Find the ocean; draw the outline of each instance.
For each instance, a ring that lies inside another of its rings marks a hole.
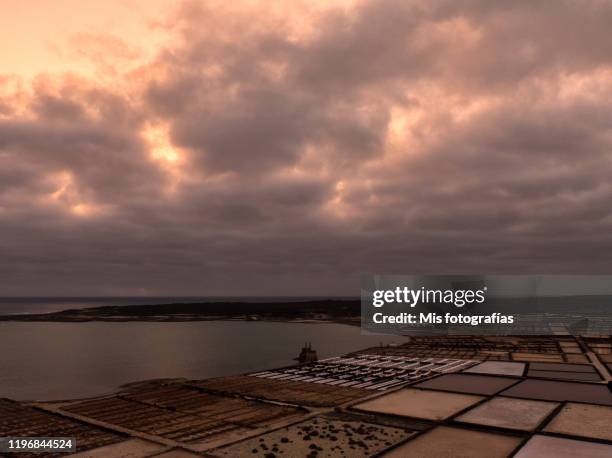
[[[113,392],[122,384],[149,379],[183,377],[193,379],[200,379],[255,371],[295,364],[294,359],[305,342],[311,342],[320,359],[378,345],[406,341],[403,337],[363,335],[359,327],[340,324],[220,321],[202,322],[97,322],[75,323],[47,322],[0,322],[0,396],[20,400],[56,400],[95,396]]]

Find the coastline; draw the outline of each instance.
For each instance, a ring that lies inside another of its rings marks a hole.
[[[146,305],[107,306],[78,309],[70,309],[52,313],[0,315],[0,322],[131,322],[135,321],[150,322],[232,321],[257,321],[303,323],[333,323],[360,326],[360,300],[354,300],[325,300],[295,301],[276,303],[230,302],[185,303]]]

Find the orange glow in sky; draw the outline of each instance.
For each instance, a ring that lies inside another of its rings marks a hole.
[[[173,3],[161,0],[138,1],[134,0],[107,0],[96,2],[73,0],[18,0],[0,0],[0,74],[14,74],[26,77],[33,77],[41,73],[53,73],[74,72],[86,75],[94,75],[100,70],[99,65],[114,62],[126,66],[135,66],[153,55],[165,37],[163,29],[154,25],[168,12]]]

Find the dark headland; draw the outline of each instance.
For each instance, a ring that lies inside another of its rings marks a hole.
[[[360,321],[360,299],[322,299],[320,300],[292,300],[280,302],[248,302],[230,301],[226,302],[178,303],[151,305],[135,305],[107,306],[79,309],[70,309],[52,313],[11,315],[0,316],[0,321],[71,322],[106,321],[210,321],[214,320],[275,321],[312,321],[341,323],[358,325]]]

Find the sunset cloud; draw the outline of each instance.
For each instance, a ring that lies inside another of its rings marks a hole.
[[[3,294],[357,294],[361,273],[610,273],[607,254],[612,248],[612,2],[518,2],[452,1],[420,2],[383,0],[319,4],[246,2],[229,6],[216,2],[186,2],[164,17],[148,22],[158,38],[160,28],[168,40],[151,52],[134,38],[77,31],[64,52],[93,61],[97,72],[84,74],[78,68],[31,78],[0,74],[0,243]]]

